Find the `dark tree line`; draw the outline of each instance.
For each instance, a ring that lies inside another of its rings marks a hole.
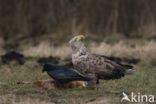
[[[54,33],[64,35],[69,35],[76,31],[82,33],[87,32],[92,34],[105,35],[112,32],[116,33],[120,33],[127,34],[134,32],[138,32],[138,29],[144,25],[156,23],[156,0],[0,0],[0,36],[3,36],[5,39],[17,37],[17,36],[23,38],[32,36],[35,37],[45,34],[52,34]]]

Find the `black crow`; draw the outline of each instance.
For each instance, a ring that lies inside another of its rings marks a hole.
[[[49,64],[45,64],[43,68],[42,72],[47,72],[50,77],[51,77],[56,81],[62,85],[63,85],[71,81],[91,81],[92,79],[88,77],[85,77],[72,70],[69,69],[63,66],[58,66]]]

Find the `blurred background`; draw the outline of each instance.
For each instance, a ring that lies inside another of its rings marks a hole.
[[[15,102],[21,102],[24,104],[50,104],[46,102],[54,102],[62,104],[82,104],[87,101],[90,102],[95,100],[99,104],[97,98],[102,98],[102,104],[119,104],[121,95],[123,91],[129,92],[141,92],[141,94],[156,94],[156,79],[155,81],[156,75],[155,73],[156,69],[156,0],[0,0],[0,73],[2,73],[0,76],[0,103],[9,104],[22,104]],[[101,83],[95,87],[95,90],[84,90],[80,89],[76,90],[50,90],[42,90],[33,86],[20,86],[15,83],[19,80],[30,81],[49,79],[48,75],[43,75],[41,72],[43,63],[47,63],[61,65],[71,68],[73,68],[71,57],[72,53],[68,42],[75,36],[83,33],[86,37],[84,42],[89,52],[105,55],[115,61],[125,63],[129,65],[133,65],[136,72],[134,75],[119,80],[105,81],[101,81]],[[93,103],[84,103],[87,104],[95,104]],[[109,102],[115,102],[113,103],[107,103]]]
[[[103,37],[101,40],[105,37],[113,35],[120,35],[126,38],[141,38],[145,37],[149,39],[152,38],[156,38],[156,8],[155,9],[156,1],[154,0],[77,0],[36,0],[38,1],[32,0],[0,0],[0,37],[6,41],[10,40],[21,41],[28,39],[32,39],[36,40],[38,38],[45,36],[49,37],[50,35],[51,39],[56,38],[62,38],[62,40],[69,40],[72,34],[77,35],[74,33],[91,35],[95,40],[99,37]],[[63,37],[66,36],[66,38]]]
[[[155,49],[152,48],[156,45],[155,41],[156,37],[156,7],[155,9],[156,1],[154,0],[77,0],[36,0],[0,0],[0,39],[1,55],[9,51],[18,51],[22,53],[27,56],[48,56],[52,55],[61,57],[71,57],[71,51],[69,47],[68,41],[73,37],[78,34],[82,34],[86,36],[86,43],[89,50],[100,54],[104,54],[109,56],[130,57],[141,58],[141,59],[149,62],[149,58],[153,60],[154,55],[151,52],[155,53]]]
[[[132,48],[136,50],[136,46],[143,48],[147,48],[152,47],[149,49],[145,49],[141,50],[141,52],[145,51],[154,52],[150,49],[155,45],[156,33],[156,7],[155,9],[156,1],[154,0],[77,0],[36,0],[0,0],[0,42],[1,50],[0,54],[3,54],[9,51],[19,51],[23,53],[28,56],[48,56],[52,55],[62,57],[72,56],[71,55],[68,42],[73,36],[80,34],[84,34],[87,38],[86,39],[86,44],[89,44],[88,49],[90,46],[94,49],[89,49],[93,52],[104,54],[110,56],[118,56],[122,57],[123,55],[133,57],[137,57],[144,59],[145,57],[142,58],[143,55],[135,55],[131,52]],[[152,57],[149,52],[148,54],[143,56]],[[124,44],[129,45],[122,49]],[[125,54],[121,53],[126,50]],[[104,45],[108,45],[109,49]],[[136,53],[139,54],[137,49]],[[117,44],[119,46],[113,46]],[[59,49],[56,47],[60,47]],[[113,51],[113,47],[115,47]],[[122,52],[118,52],[118,50]],[[130,55],[127,53],[131,53]],[[106,51],[111,50],[108,52]],[[97,47],[97,49],[94,48]]]

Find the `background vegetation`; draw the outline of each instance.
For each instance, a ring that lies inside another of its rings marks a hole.
[[[32,0],[0,0],[0,35],[6,39],[18,39],[35,38],[46,34],[52,36],[56,35],[61,38],[65,35],[70,37],[73,33],[83,33],[92,35],[96,35],[96,37],[103,36],[118,34],[122,35],[128,38],[131,37],[146,37],[150,38],[155,35],[156,21],[156,10],[155,6],[156,2],[155,0],[77,0],[37,0],[38,1]]]

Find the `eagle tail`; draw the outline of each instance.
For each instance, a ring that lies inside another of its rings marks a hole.
[[[132,68],[134,67],[130,65],[126,65],[120,64],[121,65],[125,68],[125,74],[129,75],[134,73],[136,71]]]
[[[125,74],[128,74],[129,75],[134,73],[136,71],[133,69],[126,69]]]

